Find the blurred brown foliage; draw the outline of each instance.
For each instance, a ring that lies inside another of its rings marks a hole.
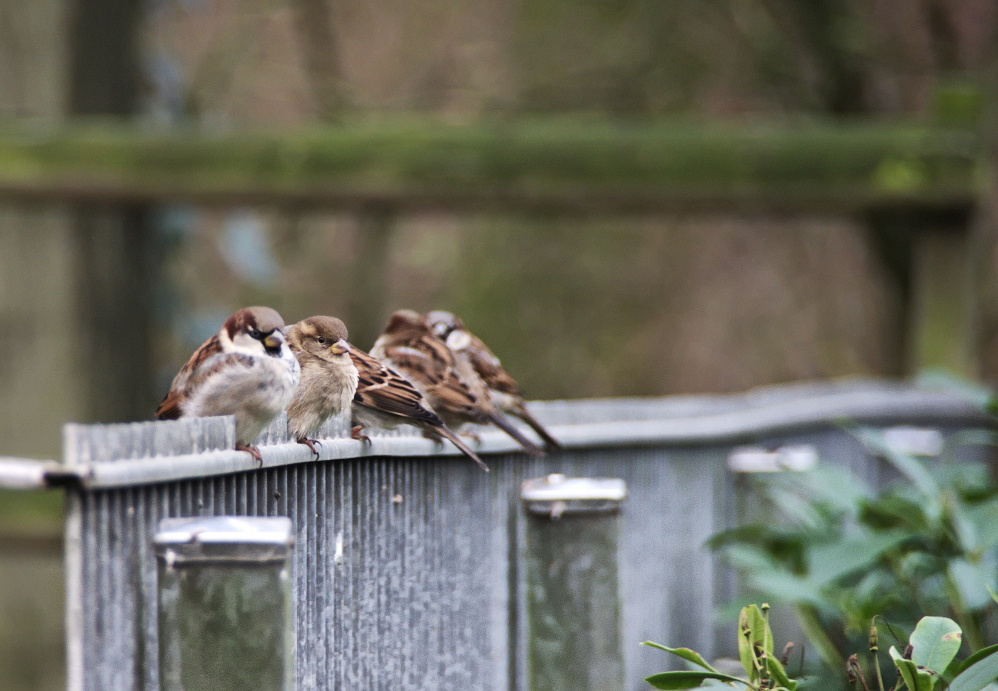
[[[577,113],[580,117],[705,116],[739,119],[891,113],[920,118],[938,117],[935,95],[954,83],[980,84],[994,63],[998,42],[998,6],[987,0],[910,2],[906,0],[713,0],[665,3],[658,0],[575,2],[338,2],[334,0],[165,3],[150,18],[144,43],[148,54],[168,58],[184,76],[174,118],[235,127],[291,125],[362,115],[419,111],[458,121],[535,112]],[[214,304],[272,303],[293,320],[319,311],[349,317],[354,342],[368,347],[392,308],[453,308],[496,349],[532,395],[541,397],[741,390],[762,383],[853,374],[901,373],[898,278],[885,269],[860,220],[833,216],[722,216],[597,218],[420,216],[397,218],[393,229],[371,241],[368,228],[351,217],[316,214],[290,218],[264,212],[280,276],[264,290],[228,273],[219,251],[222,219],[207,213],[171,264],[183,309],[196,308],[206,293]],[[172,367],[193,342],[182,342],[167,360]]]
[[[469,326],[491,344],[532,396],[544,398],[702,391],[736,391],[762,383],[891,371],[898,356],[891,337],[896,296],[855,221],[833,218],[696,216],[671,218],[587,219],[493,217],[469,220],[435,216],[402,218],[387,240],[384,271],[379,274],[376,301],[349,323],[353,342],[368,348],[392,309],[408,306],[422,311],[444,306],[464,315]],[[290,321],[317,313],[356,314],[355,260],[362,232],[352,218],[314,215],[290,223],[275,219],[272,242],[281,270],[278,279],[263,289],[239,278],[219,255],[224,233],[217,221],[184,243],[171,263],[174,288],[192,311],[209,312],[213,304],[275,304]],[[171,357],[181,360],[192,341],[180,345]]]
[[[181,223],[159,234],[157,256],[165,257],[161,328],[151,339],[160,391],[192,348],[236,306],[261,302],[275,305],[290,320],[325,311],[347,317],[355,342],[368,347],[392,308],[453,308],[496,349],[532,395],[540,397],[740,390],[761,383],[856,374],[897,374],[904,371],[902,289],[861,218],[831,214],[582,217],[452,214],[357,218],[346,214],[290,213],[260,210],[187,209]],[[137,48],[142,57],[142,118],[201,130],[297,127],[311,123],[417,113],[458,121],[548,113],[585,118],[712,118],[736,126],[750,119],[783,122],[838,116],[949,118],[945,94],[964,89],[993,93],[998,35],[998,4],[990,0],[703,0],[672,2],[657,0],[407,2],[360,0],[160,0],[144,4]],[[58,61],[67,59],[58,36],[75,14],[55,0],[0,4],[0,63],[0,115],[64,117],[68,72]],[[978,341],[986,347],[984,375],[998,370],[998,285],[983,271]],[[978,218],[979,258],[987,269],[998,262],[991,203]],[[263,256],[259,267],[235,246],[252,241]],[[27,304],[12,287],[4,300]],[[36,386],[26,379],[10,390],[27,391]]]
[[[939,85],[953,79],[979,80],[998,56],[998,5],[989,0],[700,0],[689,2],[598,0],[580,3],[569,0],[440,2],[391,2],[319,0],[160,2],[147,25],[146,52],[176,60],[183,75],[183,106],[187,116],[222,119],[235,125],[284,124],[330,119],[347,112],[428,110],[448,117],[467,118],[490,112],[571,111],[643,116],[680,113],[689,115],[929,113]]]

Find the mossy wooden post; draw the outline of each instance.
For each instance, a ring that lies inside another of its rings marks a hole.
[[[977,263],[972,226],[974,204],[961,202],[946,206],[925,207],[917,205],[873,210],[871,224],[880,245],[882,259],[893,272],[900,290],[901,305],[898,327],[898,375],[910,375],[926,369],[942,370],[951,374],[972,379],[979,375],[979,359],[975,347],[977,309],[974,293],[974,277]]]
[[[293,642],[290,559],[293,540],[291,519],[233,516],[198,519],[175,518],[162,520],[155,541],[158,564],[159,620],[159,687],[164,691],[240,691],[247,688],[263,691],[290,691],[293,687]]]
[[[626,492],[623,480],[609,479],[567,478],[561,475],[550,475],[544,478],[524,482],[521,492],[526,511],[525,547],[526,581],[527,687],[540,691],[577,691],[624,688],[624,670],[621,646],[618,564],[619,511]]]
[[[969,213],[963,213],[929,227],[923,227],[915,238],[912,250],[911,341],[913,347],[911,369],[941,369],[969,379],[976,379],[979,374],[979,361],[975,354],[976,312],[973,275],[975,260]]]
[[[979,378],[981,361],[976,348],[978,306],[975,298],[976,272],[979,267],[974,229],[975,203],[945,205],[917,215],[910,209],[907,214],[914,234],[912,238],[909,320],[909,370],[940,369],[971,380]],[[940,130],[925,166],[927,173],[944,185],[974,183],[982,164],[951,143],[958,136],[970,137],[977,142],[974,148],[980,151],[984,148],[974,133],[981,130],[984,96],[980,89],[958,81],[948,82],[944,80],[934,93],[933,119]]]

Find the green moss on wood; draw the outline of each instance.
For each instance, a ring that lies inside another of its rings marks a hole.
[[[249,188],[274,192],[330,189],[452,195],[489,193],[543,195],[597,193],[620,195],[765,195],[847,200],[855,194],[870,200],[901,195],[974,195],[982,164],[978,140],[968,133],[894,124],[702,125],[662,122],[623,124],[553,119],[454,125],[422,120],[358,123],[295,131],[218,134],[190,131],[152,133],[109,123],[80,126],[52,132],[0,131],[0,186],[16,184],[55,188],[76,180],[156,195],[164,186],[198,195]]]

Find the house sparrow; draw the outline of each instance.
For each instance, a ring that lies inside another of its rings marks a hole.
[[[359,381],[353,401],[352,411],[354,426],[351,436],[356,439],[368,440],[361,432],[365,426],[376,426],[394,429],[400,425],[407,424],[419,427],[429,436],[438,440],[442,437],[448,439],[463,453],[488,473],[489,468],[457,435],[446,426],[441,418],[427,406],[422,395],[410,382],[375,358],[351,345],[349,353],[359,374]]]
[[[326,316],[313,316],[289,327],[286,332],[289,346],[301,366],[300,382],[287,409],[289,430],[299,443],[307,445],[318,456],[314,436],[328,418],[343,411],[349,411],[358,383],[358,373],[349,354],[348,333],[342,320]]]
[[[259,450],[250,445],[267,425],[287,407],[299,382],[300,368],[297,360],[287,346],[283,331],[283,320],[275,310],[265,307],[249,307],[236,312],[227,319],[218,333],[210,338],[196,350],[174,379],[170,389],[156,411],[157,419],[174,419],[185,417],[235,415],[236,449],[249,452],[258,462],[262,462]]]
[[[494,424],[515,439],[528,453],[539,455],[544,453],[520,432],[499,410],[492,401],[485,386],[471,369],[467,368],[470,379],[465,381],[456,367],[454,355],[445,343],[436,336],[428,323],[421,315],[409,310],[403,310],[394,313],[370,352],[403,374],[427,399],[430,405],[449,426],[455,427],[465,423]]]
[[[451,313],[444,311],[432,311],[425,316],[438,337],[442,339],[454,353],[460,368],[466,366],[474,370],[488,389],[491,399],[500,410],[524,421],[542,438],[549,449],[561,449],[560,445],[530,413],[526,407],[523,395],[517,383],[505,369],[498,358],[478,337],[468,331],[460,319]]]

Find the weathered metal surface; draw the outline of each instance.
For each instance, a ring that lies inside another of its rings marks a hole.
[[[715,654],[732,650],[730,627],[715,630],[713,610],[734,592],[733,578],[702,545],[713,532],[732,525],[737,515],[736,483],[726,464],[734,446],[812,446],[822,461],[843,465],[876,482],[883,471],[857,440],[836,425],[841,421],[928,425],[944,432],[992,425],[992,420],[955,395],[872,381],[780,387],[739,396],[556,402],[532,405],[532,410],[568,448],[542,459],[524,458],[496,434],[482,434],[492,472],[487,474],[446,448],[404,432],[377,437],[367,450],[346,439],[344,420],[327,430],[340,437],[322,447],[324,459],[317,462],[306,447],[289,443],[277,424],[261,443],[265,467],[259,468],[246,454],[231,452],[232,423],[218,419],[108,426],[68,426],[65,437],[66,473],[80,481],[69,487],[66,537],[70,688],[78,689],[156,688],[159,673],[154,532],[161,518],[217,515],[290,516],[297,544],[292,557],[296,685],[300,689],[511,689],[525,684],[524,576],[520,482],[554,472],[569,476],[621,478],[628,486],[627,509],[620,514],[618,577],[621,595],[621,634],[626,689],[644,689],[643,676],[662,669],[662,656],[637,644],[650,639]]]
[[[154,542],[158,559],[159,606],[158,613],[160,691],[291,691],[293,687],[293,643],[290,560],[293,541],[291,521],[287,517],[270,518],[229,516],[200,519],[173,518],[161,521]]]
[[[8,489],[36,489],[45,487],[47,483],[46,479],[48,474],[59,469],[59,465],[54,461],[40,461],[0,456],[0,487]]]
[[[956,426],[990,425],[990,418],[964,399],[944,391],[921,390],[897,384],[856,381],[821,385],[798,385],[760,389],[743,395],[535,402],[531,408],[558,428],[558,438],[566,448],[627,448],[666,445],[712,445],[769,436],[780,436],[853,421],[884,424],[918,422]],[[261,466],[246,453],[233,451],[226,422],[217,419],[200,421],[167,421],[100,426],[67,425],[64,431],[65,449],[75,448],[77,434],[90,435],[78,457],[68,453],[66,465],[0,457],[0,488],[34,489],[76,482],[93,489],[131,486],[258,470]],[[402,432],[373,435],[370,445],[346,437],[344,420],[330,422],[321,445],[320,460],[368,457],[421,457],[459,454],[453,447]],[[276,422],[271,443],[261,449],[264,469],[315,460],[314,454],[304,446],[286,443]],[[482,453],[512,453],[520,447],[506,435],[485,432],[478,447]],[[98,447],[105,450],[98,457],[89,450]]]

